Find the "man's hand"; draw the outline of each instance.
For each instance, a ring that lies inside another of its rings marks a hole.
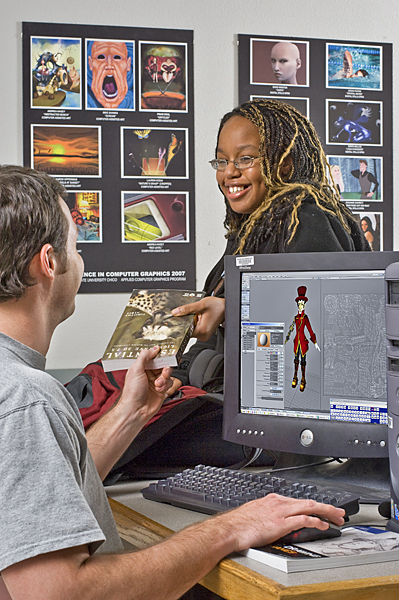
[[[191,314],[195,314],[197,318],[196,326],[192,335],[192,336],[202,341],[207,341],[216,330],[219,325],[224,322],[225,306],[225,302],[224,298],[220,298],[213,296],[207,296],[199,301],[175,308],[171,311],[174,316],[181,316]]]
[[[276,494],[270,494],[264,498],[247,503],[239,508],[223,514],[216,518],[226,521],[227,528],[234,530],[235,542],[235,551],[240,551],[248,548],[268,544],[290,532],[305,527],[311,527],[326,531],[329,525],[323,518],[339,526],[343,525],[345,511],[330,505],[319,503],[313,500],[301,500],[280,496]]]
[[[147,367],[159,352],[159,347],[157,346],[149,350],[142,350],[137,359],[129,369],[127,373],[122,393],[119,402],[119,407],[126,409],[126,418],[130,420],[141,424],[140,430],[153,415],[157,413],[163,402],[172,383],[170,376],[172,370],[168,366],[162,369],[150,370]]]
[[[170,375],[171,371],[170,367],[154,370],[145,369],[159,353],[159,347],[155,347],[149,350],[143,350],[130,368],[127,373],[123,390],[118,402],[88,430],[87,437],[89,448],[100,476],[103,479],[129,446],[145,424],[158,411],[166,397],[166,393],[171,384]]]

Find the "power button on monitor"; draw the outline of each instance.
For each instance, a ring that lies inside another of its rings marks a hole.
[[[300,439],[302,445],[306,447],[311,446],[314,440],[314,436],[312,431],[308,429],[306,429],[301,432]]]

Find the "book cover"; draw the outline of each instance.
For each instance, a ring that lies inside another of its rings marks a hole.
[[[152,362],[149,368],[158,368],[177,365],[194,329],[194,323],[195,315],[176,317],[171,314],[172,309],[182,305],[198,301],[204,296],[203,292],[184,290],[145,290],[141,289],[133,291],[119,321],[102,358],[103,366],[106,371],[128,369],[137,357],[141,350],[151,348],[157,345],[161,347],[159,355]]]
[[[381,529],[370,527],[348,527],[343,529],[341,537],[290,545],[280,544],[276,542],[260,548],[251,548],[241,554],[287,573],[294,572],[368,564],[399,560],[399,535],[395,533]]]

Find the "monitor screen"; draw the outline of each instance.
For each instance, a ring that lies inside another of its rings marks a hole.
[[[391,252],[283,254],[225,257],[226,313],[226,347],[223,438],[253,447],[288,453],[336,457],[364,457],[375,458],[388,456],[387,430],[386,348],[385,325],[385,267],[399,260],[399,253]]]

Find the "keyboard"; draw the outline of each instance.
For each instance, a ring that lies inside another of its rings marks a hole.
[[[199,465],[191,469],[187,469],[173,476],[158,481],[141,490],[144,498],[207,514],[213,514],[237,507],[256,498],[260,498],[272,493],[295,498],[311,499],[342,508],[346,511],[346,517],[355,514],[359,511],[359,497],[342,489],[315,485],[310,481],[304,481],[262,473],[250,472]]]

